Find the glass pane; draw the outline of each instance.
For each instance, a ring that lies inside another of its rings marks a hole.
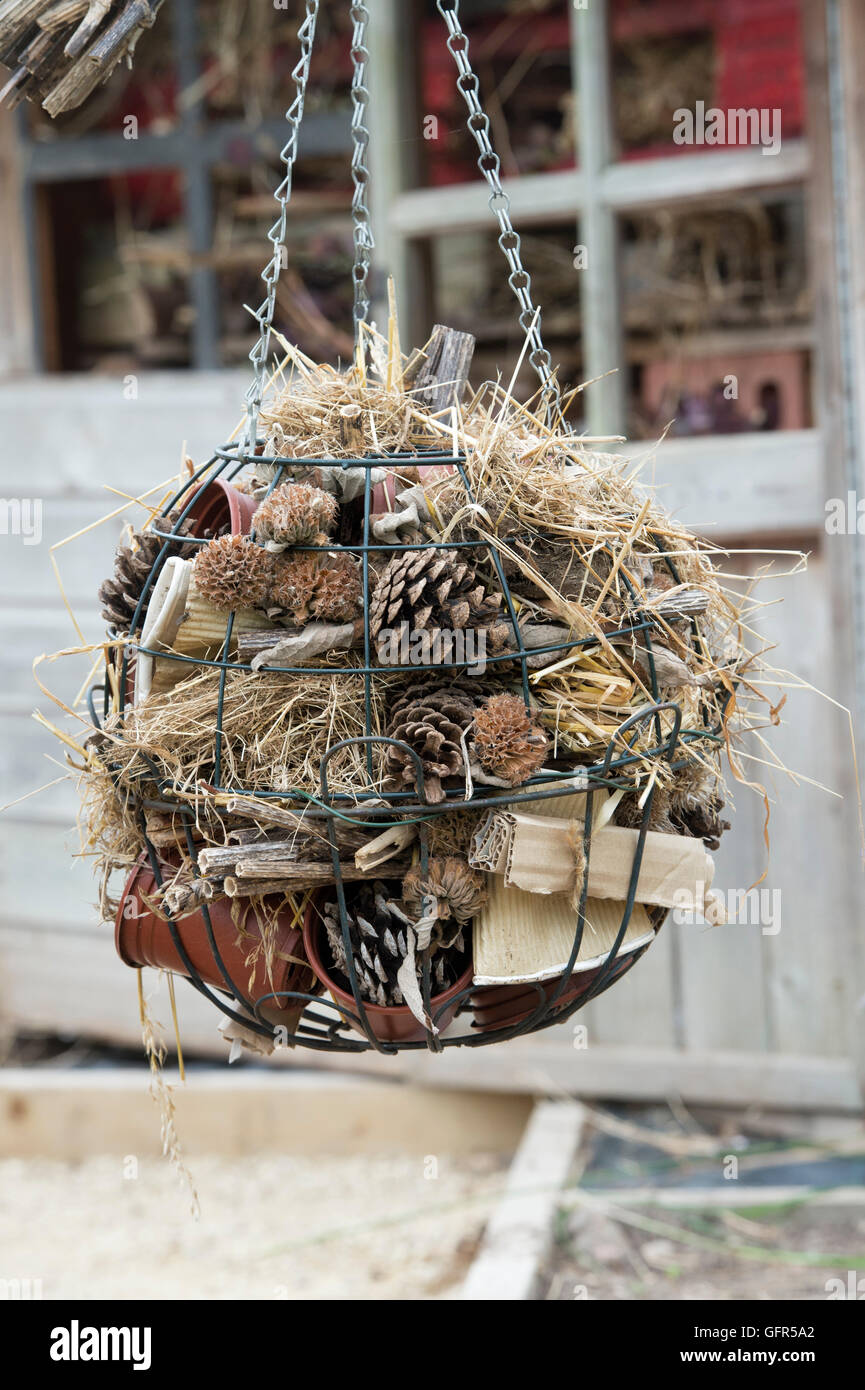
[[[46,185],[40,190],[40,208],[46,253],[41,263],[43,301],[50,313],[45,324],[46,366],[71,371],[94,370],[121,374],[139,369],[189,366],[191,316],[181,174],[175,171],[143,171],[121,177]]]
[[[429,322],[441,322],[476,335],[477,343],[472,372],[473,384],[500,376],[507,387],[525,339],[518,322],[519,307],[507,280],[508,270],[493,229],[442,234],[426,243],[431,297]],[[534,303],[541,304],[543,335],[564,390],[576,385],[583,379],[580,328],[579,276],[574,267],[576,233],[570,223],[548,226],[534,226],[521,232],[523,262],[531,274]],[[518,398],[527,399],[537,388],[537,379],[531,366],[524,360],[514,390]],[[579,423],[579,397],[568,418]]]
[[[621,243],[623,308],[630,387],[629,430],[633,437],[655,437],[672,420],[673,435],[804,428],[811,425],[810,378],[812,338],[810,293],[806,249],[804,194],[799,192],[741,198],[729,208],[680,206],[623,219]]]
[[[278,284],[275,325],[280,333],[315,359],[333,363],[350,358],[353,350],[352,229],[350,219],[351,188],[346,161],[300,161],[297,167],[287,229],[286,256]],[[250,168],[219,166],[214,172],[215,225],[212,263],[218,275],[220,312],[221,358],[224,365],[244,363],[253,344],[255,323],[243,305],[259,306],[265,292],[260,277],[269,252],[268,232],[276,217],[273,190],[278,178],[277,169],[262,162]]]
[[[459,6],[462,25],[469,38],[469,58],[479,78],[482,102],[489,116],[491,137],[506,177],[574,167],[574,141],[569,6],[565,0],[466,0]],[[444,185],[479,179],[477,146],[466,128],[467,109],[456,84],[458,73],[447,43],[447,30],[433,0],[424,0],[417,45],[419,63],[414,181],[417,186]]]
[[[804,126],[805,86],[799,0],[763,0],[759,3],[719,3],[715,0],[642,0],[612,0],[610,14],[614,117],[622,157],[631,158],[760,143],[772,146],[779,140],[801,136]]]
[[[291,75],[298,60],[297,30],[306,12],[305,0],[286,0],[285,4],[262,3],[258,0],[222,0],[197,7],[201,34],[202,96],[208,116],[213,120],[242,119],[253,122],[281,118],[294,98],[295,90]],[[339,0],[326,0],[320,7],[311,66],[307,107],[308,111],[347,108],[352,75],[350,47],[353,26],[348,5]]]

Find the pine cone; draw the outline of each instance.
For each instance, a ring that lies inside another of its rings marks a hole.
[[[406,743],[419,755],[423,768],[427,803],[440,803],[446,797],[443,782],[459,778],[465,771],[461,736],[471,723],[475,713],[475,698],[459,681],[446,685],[418,682],[409,687],[393,707],[387,735]],[[415,762],[403,748],[388,746],[385,761],[386,791],[403,791],[417,788],[417,772]]]
[[[335,499],[323,490],[308,483],[287,483],[279,486],[261,504],[255,514],[256,536],[265,542],[270,541],[283,545],[323,544],[332,533],[337,519],[338,505]]]
[[[707,849],[714,851],[719,850],[722,834],[730,828],[731,823],[721,818],[720,813],[725,804],[723,798],[716,796],[708,802],[698,802],[690,798],[674,806],[672,812],[673,821],[680,832],[702,840]]]
[[[194,564],[194,581],[202,597],[220,609],[254,608],[265,605],[273,572],[273,558],[267,551],[244,536],[225,536],[213,540],[200,549]]]
[[[474,567],[454,550],[429,549],[399,552],[389,561],[377,583],[370,603],[370,632],[374,641],[383,629],[397,629],[405,621],[410,630],[488,628],[500,620],[502,594],[487,595],[483,584],[478,580]]]
[[[362,583],[360,567],[347,551],[323,555],[312,552],[301,552],[277,561],[270,590],[270,603],[287,611],[296,623],[301,624],[312,618],[326,622],[350,622],[356,617],[362,606]]]
[[[159,519],[159,530],[176,530],[178,539],[167,542],[161,537],[147,531],[133,533],[128,543],[119,546],[116,552],[114,577],[104,580],[98,591],[104,620],[120,634],[128,634],[144,586],[155,562],[166,544],[165,559],[175,556],[186,558],[195,553],[197,546],[186,543],[182,538],[194,534],[192,523],[186,520],[177,527],[177,513],[172,513],[168,517]],[[140,631],[144,617],[143,611],[135,631]]]
[[[415,923],[403,910],[398,898],[385,884],[378,882],[346,886],[345,894],[353,961],[357,974],[360,994],[365,1001],[384,1006],[397,1006],[406,1002],[396,978],[408,951],[406,929]],[[461,930],[448,949],[439,947],[431,955],[431,985],[433,994],[442,993],[456,981],[465,946]],[[345,948],[337,903],[329,902],[324,905],[322,915],[334,966],[345,978],[346,988],[349,984]]]
[[[474,752],[485,771],[506,781],[512,786],[518,786],[527,781],[544,764],[547,748],[547,736],[530,716],[521,697],[505,693],[489,697],[475,715]]]
[[[433,913],[441,919],[438,927],[433,934],[433,939],[449,945],[444,923],[451,925],[450,938],[454,938],[453,923],[465,924],[475,916],[486,900],[485,878],[482,873],[469,867],[467,861],[455,856],[442,858],[430,857],[425,875],[419,864],[411,868],[404,879],[402,897],[406,908],[416,919]]]

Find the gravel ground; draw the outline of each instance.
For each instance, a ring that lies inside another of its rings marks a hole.
[[[686,1212],[648,1206],[633,1209],[633,1213],[649,1227],[642,1230],[601,1213],[582,1210],[560,1214],[557,1245],[545,1271],[539,1297],[553,1301],[588,1300],[653,1301],[825,1300],[840,1287],[826,1282],[840,1279],[845,1291],[863,1278],[862,1260],[865,1247],[865,1215],[861,1206],[845,1208],[789,1207],[751,1209],[745,1212],[703,1210]]]
[[[444,1299],[455,1295],[476,1249],[488,1214],[503,1181],[506,1158],[486,1154],[453,1159],[440,1155],[436,1159],[263,1157],[255,1160],[196,1158],[191,1166],[202,1209],[198,1221],[191,1216],[189,1191],[164,1159],[141,1162],[137,1176],[125,1176],[123,1159],[101,1156],[76,1165],[37,1159],[0,1161],[0,1279],[39,1279],[44,1299],[262,1299],[387,1300]]]

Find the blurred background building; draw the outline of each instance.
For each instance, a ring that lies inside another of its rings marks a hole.
[[[865,14],[854,0],[593,0],[464,0],[461,6],[546,338],[564,384],[594,381],[578,399],[574,423],[596,434],[626,434],[669,508],[734,551],[727,566],[742,584],[766,566],[765,547],[810,552],[808,574],[768,578],[761,635],[781,648],[777,661],[853,708],[863,672],[854,499],[863,495],[859,400],[862,388],[865,173],[856,54],[865,51]],[[79,110],[53,122],[31,106],[0,116],[0,423],[0,491],[42,503],[42,544],[7,535],[0,546],[4,680],[0,698],[3,803],[58,775],[52,741],[32,720],[31,657],[78,641],[57,590],[52,555],[88,639],[99,637],[96,589],[123,523],[141,514],[132,503],[96,532],[48,554],[51,546],[175,471],[183,449],[199,462],[230,433],[238,415],[263,263],[302,3],[276,7],[253,0],[172,0],[140,42],[132,71],[121,70]],[[591,1046],[575,1054],[569,1030],[467,1055],[453,1051],[433,1065],[482,1085],[524,1084],[536,1059],[588,1094],[701,1097],[707,1100],[856,1110],[860,1103],[863,952],[856,785],[847,715],[815,695],[783,690],[789,697],[773,746],[803,778],[797,786],[753,763],[772,800],[770,861],[761,887],[775,914],[721,928],[668,924],[640,967],[584,1013]],[[404,342],[424,342],[436,320],[477,335],[474,376],[511,375],[522,339],[435,0],[371,0],[371,162],[379,308],[387,273],[395,275]],[[114,959],[110,929],[97,921],[87,863],[75,859],[75,789],[66,781],[4,813],[0,873],[0,1006],[9,1029],[135,1042],[134,976]],[[350,22],[347,3],[323,0],[289,225],[288,262],[279,284],[277,328],[315,358],[338,362],[351,354]],[[766,869],[762,797],[740,786],[715,883],[744,894]],[[767,111],[778,143],[676,144],[677,111]],[[215,1021],[189,990],[181,993],[181,1024],[189,1049],[221,1051]],[[853,533],[826,535],[826,504],[854,493]],[[796,563],[789,553],[771,564],[776,576]],[[408,1070],[422,1065],[409,1055],[387,1063]]]

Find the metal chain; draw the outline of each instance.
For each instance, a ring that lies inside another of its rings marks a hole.
[[[273,247],[273,253],[261,277],[267,288],[265,299],[254,316],[259,326],[259,336],[249,356],[253,369],[253,379],[246,396],[245,449],[251,452],[255,447],[259,414],[263,396],[266,366],[269,354],[278,280],[284,263],[284,248],[287,225],[287,206],[291,195],[294,166],[297,157],[299,128],[302,120],[320,0],[305,0],[305,16],[298,30],[301,56],[292,73],[297,95],[286,114],[289,136],[280,156],[286,172],[274,195],[279,207],[279,216],[267,235]]]
[[[510,269],[508,281],[520,305],[519,324],[528,336],[531,347],[529,359],[540,380],[548,414],[554,419],[561,413],[561,395],[553,373],[552,360],[542,341],[540,314],[535,308],[531,294],[531,280],[521,261],[521,240],[512,223],[510,215],[510,199],[502,187],[500,159],[491,144],[489,119],[480,102],[478,78],[469,61],[469,39],[460,25],[459,0],[437,0],[437,7],[449,31],[447,44],[458,69],[457,87],[462,94],[469,112],[467,126],[480,152],[477,163],[491,190],[489,205],[500,227],[498,242]]]
[[[354,251],[353,277],[354,293],[354,319],[355,341],[359,340],[359,325],[368,320],[370,309],[368,279],[371,257],[374,246],[369,208],[366,200],[369,176],[366,158],[369,136],[365,123],[366,109],[370,96],[366,83],[366,65],[370,56],[366,45],[366,33],[369,15],[366,3],[351,4],[350,15],[354,24],[352,44],[353,77],[351,91],[353,107],[351,128],[353,144],[351,171],[354,185],[352,204]]]

